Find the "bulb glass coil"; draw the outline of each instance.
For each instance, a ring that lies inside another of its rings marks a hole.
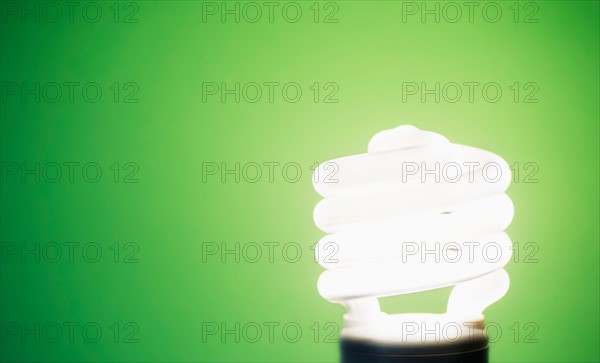
[[[315,172],[325,176],[332,162],[337,172],[329,183],[313,178],[316,191],[324,198],[314,208],[314,219],[317,226],[327,234],[318,243],[316,251],[318,261],[325,269],[318,281],[318,291],[329,301],[342,304],[347,309],[341,334],[343,339],[360,339],[373,342],[411,345],[455,343],[483,336],[483,311],[507,292],[509,285],[508,275],[504,269],[512,254],[511,240],[504,230],[513,218],[513,204],[505,192],[510,183],[511,173],[508,164],[499,156],[481,149],[452,143],[441,135],[407,125],[377,133],[369,143],[367,153],[335,159],[320,165]],[[445,314],[386,314],[380,310],[378,298],[436,289],[453,286]],[[442,330],[450,326],[461,327],[458,331],[444,334]],[[438,259],[432,251],[443,251],[444,257]],[[480,253],[471,253],[478,248]]]

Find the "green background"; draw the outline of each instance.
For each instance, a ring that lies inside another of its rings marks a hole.
[[[79,2],[72,21],[64,14],[56,23],[43,13],[38,23],[31,14],[23,20],[3,7],[1,30],[1,78],[3,86],[55,82],[97,82],[104,92],[97,103],[86,102],[77,91],[71,103],[65,94],[57,103],[3,90],[0,125],[2,166],[56,162],[99,163],[104,174],[96,184],[82,179],[80,165],[71,183],[65,174],[55,183],[3,172],[1,214],[1,318],[4,329],[15,324],[80,323],[71,343],[65,327],[58,342],[2,332],[2,361],[57,361],[138,362],[337,361],[336,326],[341,323],[343,309],[320,298],[315,286],[322,269],[312,258],[310,247],[324,234],[313,225],[312,210],[320,198],[311,186],[310,167],[316,162],[365,151],[369,138],[378,131],[407,123],[445,135],[453,142],[483,147],[502,156],[521,172],[507,192],[515,203],[515,218],[508,231],[521,254],[506,267],[512,279],[509,293],[485,312],[502,334],[491,347],[492,362],[590,362],[599,360],[599,237],[598,233],[599,97],[599,3],[582,1],[520,2],[516,22],[513,2],[497,2],[503,11],[498,22],[485,21],[480,12],[487,2],[479,2],[472,23],[465,14],[456,23],[411,15],[403,22],[403,3],[393,1],[318,3],[319,17],[314,23],[314,2],[296,2],[303,12],[299,22],[284,21],[281,2],[271,23],[265,12],[257,23],[212,16],[203,22],[202,1],[142,1],[118,3],[117,21],[113,2],[98,2],[103,14],[95,24],[80,15],[85,2]],[[203,103],[203,83],[297,82],[304,92],[297,103],[286,102],[278,92],[271,104],[265,94],[256,104],[212,95]],[[497,82],[504,91],[499,102],[487,102],[478,90],[472,103],[465,95],[456,103],[410,95],[403,103],[402,83],[469,82]],[[265,170],[257,183],[209,175],[203,183],[202,166],[206,161],[220,164],[280,162],[271,184]],[[272,263],[265,254],[254,264],[249,248],[237,264],[232,256],[203,256],[203,242],[224,242],[229,247],[269,241],[278,243]],[[443,311],[449,291],[445,289],[421,295],[383,299],[385,311]],[[73,263],[64,254],[56,263],[8,254],[8,248],[79,241]],[[237,343],[234,335],[202,337],[202,323],[225,323],[228,329],[248,327]],[[336,103],[323,103],[327,90],[322,90],[315,103],[311,84],[337,83]],[[93,242],[102,248],[102,258],[95,264],[82,259],[81,248]],[[280,170],[285,163],[298,163],[303,173],[297,182],[285,181]],[[302,247],[302,257],[294,264],[282,258],[282,247],[293,242]],[[84,340],[80,327],[91,322],[103,328],[98,343]],[[524,103],[528,81],[537,85],[536,103]],[[295,343],[293,328],[283,337],[283,325],[302,329],[302,336]],[[122,102],[137,84],[136,103]],[[110,86],[117,81],[121,90],[116,103]],[[521,88],[517,103],[510,87],[517,81]],[[336,23],[324,23],[325,15],[334,10]],[[124,178],[138,166],[135,184]],[[265,323],[276,323],[272,342]],[[261,338],[254,342],[256,324],[263,327]],[[125,263],[125,256],[133,251],[137,262]],[[116,184],[111,164],[120,163]],[[119,242],[117,264],[111,246]],[[534,179],[525,178],[538,167]]]

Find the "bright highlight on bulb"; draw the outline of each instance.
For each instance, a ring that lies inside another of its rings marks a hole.
[[[483,311],[507,292],[510,281],[504,267],[512,256],[511,239],[503,231],[511,222],[514,210],[511,200],[505,193],[511,179],[510,167],[502,158],[488,151],[451,143],[441,135],[406,125],[378,133],[369,142],[368,153],[340,158],[321,164],[315,172],[325,176],[334,162],[337,172],[332,182],[326,183],[313,178],[316,191],[325,198],[315,206],[314,217],[316,225],[328,234],[319,241],[316,254],[320,264],[327,269],[319,278],[318,291],[328,300],[344,305],[347,311],[342,336],[385,342],[406,343],[429,343],[452,342],[473,334],[482,334]],[[440,288],[454,285],[445,314],[387,314],[380,311],[378,298]],[[452,332],[442,330],[449,325],[453,326]],[[439,335],[432,334],[432,329],[439,329]]]

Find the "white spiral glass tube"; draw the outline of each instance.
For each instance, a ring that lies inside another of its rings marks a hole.
[[[509,279],[504,267],[512,256],[511,242],[504,230],[513,218],[513,204],[505,192],[511,180],[510,168],[502,158],[488,151],[451,143],[441,135],[406,125],[375,134],[368,146],[368,153],[340,158],[320,164],[313,179],[314,188],[324,198],[314,208],[315,225],[328,234],[318,242],[316,253],[320,264],[327,269],[319,278],[318,289],[323,297],[346,307],[342,337],[398,344],[451,343],[475,334],[482,334],[483,311],[508,291]],[[445,314],[386,314],[380,310],[378,298],[440,288],[453,286]]]

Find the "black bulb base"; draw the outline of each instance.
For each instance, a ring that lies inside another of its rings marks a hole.
[[[432,344],[422,345],[398,344],[391,344],[375,343],[367,341],[348,339],[343,338],[340,342],[341,358],[341,363],[488,363],[488,341],[484,338],[480,338],[458,343]]]

